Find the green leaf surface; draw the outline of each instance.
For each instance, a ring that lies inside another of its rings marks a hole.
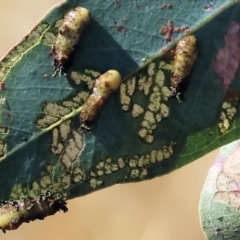
[[[114,184],[145,180],[168,173],[190,162],[216,148],[238,138],[239,116],[238,112],[228,117],[228,112],[233,108],[238,109],[239,71],[227,82],[213,70],[214,62],[220,48],[224,48],[225,42],[224,37],[234,22],[240,24],[240,19],[237,14],[240,6],[239,1],[214,1],[210,7],[207,1],[172,1],[173,9],[161,8],[162,3],[155,1],[150,3],[144,0],[136,2],[126,1],[75,1],[71,0],[54,9],[37,25],[35,29],[4,57],[0,65],[0,76],[6,87],[2,90],[1,111],[1,136],[0,149],[2,153],[0,165],[0,198],[5,199],[19,199],[25,196],[37,197],[49,189],[53,192],[60,192],[65,198],[74,198]],[[173,34],[174,40],[168,44],[164,41],[164,36],[159,33],[161,27],[166,25],[170,18],[173,22],[175,27],[188,26],[198,40],[199,56],[189,79],[190,83],[185,95],[185,102],[179,103],[177,99],[169,98],[171,65],[163,61],[165,51],[172,48],[183,32]],[[49,54],[57,32],[59,22],[67,11],[80,5],[90,10],[93,20],[76,46],[74,55],[66,74],[52,79],[53,64]],[[96,77],[109,69],[116,69],[121,73],[124,82],[119,89],[109,100],[90,132],[79,131],[79,113]],[[224,120],[220,117],[225,110],[230,127],[222,128],[217,127]],[[161,107],[158,115],[151,111],[151,105]],[[148,128],[149,137],[140,137],[138,132],[143,133]],[[154,91],[161,94],[161,101],[154,99]],[[230,55],[228,60],[238,66],[237,62]],[[230,107],[222,108],[223,101],[230,103]]]
[[[238,140],[221,148],[213,164],[210,169],[201,194],[200,207],[201,225],[207,239],[211,240],[224,239],[228,239],[235,240],[239,239],[240,230],[239,221],[239,165],[240,141]]]

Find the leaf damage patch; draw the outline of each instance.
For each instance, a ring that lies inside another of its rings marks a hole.
[[[120,100],[123,111],[130,112],[133,118],[138,118],[142,115],[142,120],[140,128],[138,134],[141,139],[146,143],[151,144],[154,140],[154,131],[157,127],[157,124],[163,120],[163,119],[168,117],[170,113],[170,109],[166,103],[171,95],[171,91],[165,84],[165,77],[163,69],[172,69],[161,62],[157,65],[155,62],[147,65],[144,73],[140,73],[136,76],[131,77],[124,82],[120,86]],[[144,96],[148,97],[148,102],[147,107],[134,99],[134,95],[139,93]]]
[[[162,149],[156,150],[152,150],[150,154],[145,154],[141,156],[136,155],[131,159],[128,162],[128,167],[125,176],[125,181],[130,181],[128,182],[142,180],[147,177],[148,173],[148,167],[149,167],[156,164],[168,159],[169,158],[174,154],[175,150],[176,143],[172,141],[168,144],[170,145],[164,145]]]
[[[222,104],[222,110],[220,114],[220,118],[219,120],[218,127],[222,135],[228,132],[233,123],[235,116],[237,113],[239,105],[239,93],[235,92],[236,93],[229,91],[226,96],[225,100]]]
[[[64,145],[64,147],[63,152],[60,157],[60,162],[62,163],[65,168],[66,172],[71,172],[73,164],[78,158],[81,153],[82,150],[84,145],[83,141],[83,135],[82,131],[77,131],[73,130],[71,133],[72,136],[70,137]]]
[[[88,71],[87,69],[83,71],[83,73],[78,72],[74,71],[71,72],[70,76],[72,80],[73,80],[75,84],[80,85],[78,84],[84,83],[86,84],[88,89],[91,90],[93,87],[93,83],[94,85],[95,80],[99,75],[100,77],[100,73],[95,71],[89,70]]]
[[[50,126],[61,119],[61,117],[63,117],[68,114],[72,111],[72,109],[62,106],[59,104],[52,102],[47,102],[44,106],[42,111],[44,115],[44,116],[36,121],[36,125],[43,129],[48,127]]]
[[[71,130],[70,127],[71,120],[66,120],[68,121],[64,121],[60,126],[53,129],[52,132],[52,140],[51,149],[52,153],[56,155],[60,155],[62,152],[64,147],[64,143],[68,136]]]
[[[121,157],[115,159],[108,157],[106,159],[102,160],[90,171],[89,176],[86,180],[88,180],[91,188],[96,189],[102,187],[104,183],[104,177],[118,172],[124,171],[124,177],[123,182],[141,181],[145,179],[148,175],[148,168],[153,165],[158,164],[165,160],[169,159],[175,152],[176,143],[172,141],[168,145],[164,145],[161,149],[157,149],[153,150],[149,153],[141,155],[136,155],[131,158]],[[90,178],[90,180],[87,179]]]
[[[42,37],[49,27],[49,24],[43,22],[36,26],[36,28],[31,31],[28,35],[21,40],[21,42],[10,50],[7,55],[6,54],[0,62],[0,77],[1,81],[3,81],[10,70],[23,56],[25,54],[32,48],[41,42]]]

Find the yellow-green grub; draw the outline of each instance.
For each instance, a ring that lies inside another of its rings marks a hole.
[[[89,11],[86,9],[82,7],[77,7],[67,12],[62,23],[59,27],[57,36],[52,48],[52,53],[54,57],[54,71],[53,78],[59,72],[61,73],[62,69],[66,64],[69,60],[75,46],[78,42],[82,34],[85,27],[87,26],[91,19],[91,15]]]

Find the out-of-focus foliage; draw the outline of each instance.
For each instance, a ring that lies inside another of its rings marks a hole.
[[[239,239],[240,230],[239,217],[240,190],[239,185],[240,160],[239,156],[240,152],[240,141],[238,140],[221,148],[219,153],[209,171],[201,196],[200,206],[201,224],[207,238],[212,240],[223,239],[228,239],[235,240]]]

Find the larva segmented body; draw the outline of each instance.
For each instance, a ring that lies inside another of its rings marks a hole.
[[[105,73],[96,79],[92,92],[87,99],[83,106],[82,110],[80,114],[80,119],[81,127],[87,130],[89,130],[91,126],[94,122],[104,106],[107,100],[113,92],[117,90],[120,85],[121,81],[121,77],[118,71],[114,70],[110,70]]]
[[[61,198],[58,194],[52,194],[48,192],[44,195],[42,195],[38,198],[28,198],[20,200],[16,200],[2,201],[0,207],[0,228],[4,233],[8,230],[15,230],[24,222],[35,221],[33,220],[39,219],[41,220],[50,215],[54,215],[58,211],[62,210],[63,212],[67,212],[68,210],[66,206],[66,201]]]
[[[66,13],[62,24],[59,28],[58,30],[58,34],[56,38],[56,40],[52,48],[52,53],[54,61],[54,70],[53,77],[55,77],[60,71],[60,74],[63,69],[63,68],[69,60],[70,56],[72,53],[75,45],[77,44],[84,29],[87,26],[91,19],[91,15],[89,11],[86,9],[82,7],[78,7],[74,9],[73,9]]]
[[[189,75],[194,64],[197,58],[197,54],[196,39],[192,34],[181,39],[178,43],[176,47],[175,59],[174,60],[172,66],[171,86],[172,92],[172,96],[177,96],[180,92],[181,94],[181,88],[179,85],[184,79],[185,77]]]

